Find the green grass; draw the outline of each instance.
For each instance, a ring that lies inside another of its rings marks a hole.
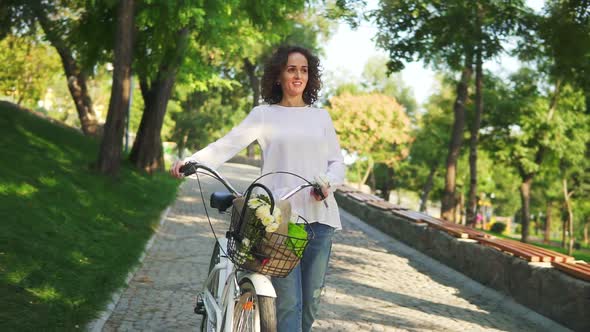
[[[160,213],[175,198],[178,182],[164,174],[147,175],[132,171],[129,165],[124,166],[119,177],[115,179],[100,175],[91,169],[90,164],[97,158],[98,142],[69,129],[56,126],[29,114],[0,104],[0,148],[2,154],[0,164],[0,331],[80,330],[103,309],[113,292],[122,285],[129,270],[137,261],[159,218]]]
[[[555,246],[534,242],[528,241],[533,245],[555,251],[563,254],[567,254],[567,250],[561,247]],[[578,250],[574,250],[572,256],[577,260],[583,260],[590,263],[590,254],[586,251]],[[489,231],[483,231],[493,235],[497,237],[520,241],[520,236],[510,236]]]

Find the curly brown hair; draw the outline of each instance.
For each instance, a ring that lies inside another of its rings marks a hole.
[[[321,88],[321,71],[319,58],[313,55],[308,49],[298,46],[285,45],[278,48],[274,53],[265,66],[261,84],[261,94],[264,101],[270,104],[274,104],[278,103],[282,100],[283,94],[281,86],[276,84],[280,76],[281,72],[286,65],[288,60],[288,56],[293,53],[300,53],[306,57],[308,64],[308,81],[303,93],[303,99],[306,104],[311,105],[318,99],[318,93]]]

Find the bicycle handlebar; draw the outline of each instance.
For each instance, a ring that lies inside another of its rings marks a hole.
[[[202,164],[193,161],[189,161],[180,167],[179,171],[186,177],[191,175],[197,173],[199,168],[201,168],[211,173],[206,175],[211,175],[217,179],[233,194],[237,196],[243,196],[243,194],[239,192],[222,176],[216,171]],[[309,181],[299,176],[297,176],[307,182],[294,188],[290,191],[282,196],[281,196],[280,200],[285,200],[291,197],[298,192],[303,189],[309,187],[313,187],[314,192],[318,195],[323,199],[326,198],[322,191],[320,186]],[[293,174],[287,172],[276,172],[280,173]]]
[[[189,161],[180,167],[179,171],[186,177],[191,175],[197,173],[199,168],[201,168],[207,171],[217,179],[233,194],[237,196],[242,196],[242,194],[235,189],[231,184],[216,171],[202,164],[195,162]]]

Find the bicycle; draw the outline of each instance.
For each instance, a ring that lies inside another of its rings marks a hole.
[[[210,262],[208,275],[196,302],[195,313],[202,315],[201,331],[227,331],[249,331],[276,332],[276,316],[275,305],[276,293],[269,277],[285,277],[298,263],[308,241],[314,237],[313,232],[305,238],[289,236],[284,234],[264,232],[257,233],[260,229],[248,224],[249,216],[252,212],[248,207],[254,188],[258,188],[266,192],[271,209],[278,208],[269,189],[257,181],[270,174],[289,174],[301,178],[304,183],[292,189],[280,198],[280,202],[284,202],[301,190],[310,187],[323,199],[323,194],[318,184],[309,181],[293,173],[280,171],[263,174],[250,184],[244,193],[240,193],[224,178],[217,172],[204,165],[194,162],[188,162],[179,169],[185,177],[196,174],[204,206],[205,202],[198,174],[210,176],[222,183],[229,192],[215,192],[210,195],[210,206],[225,214],[231,208],[230,227],[223,238],[217,238],[210,220],[209,222],[216,239]],[[247,258],[244,254],[246,235],[258,239],[258,243],[247,243]],[[307,220],[299,216],[306,225]],[[209,216],[205,205],[205,210],[208,220]]]

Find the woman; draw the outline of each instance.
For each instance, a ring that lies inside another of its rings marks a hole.
[[[337,205],[330,188],[343,182],[345,169],[338,140],[328,111],[310,106],[316,101],[321,86],[319,60],[306,49],[294,46],[283,46],[275,52],[265,67],[262,83],[262,97],[269,104],[255,107],[245,120],[223,137],[181,162],[177,161],[170,170],[173,176],[180,177],[179,168],[186,161],[195,160],[215,169],[257,139],[262,149],[263,161],[262,173],[277,171],[289,171],[308,179],[321,179],[322,189],[326,202],[321,202],[322,198],[311,190],[307,193],[301,192],[290,199],[293,212],[311,222],[310,227],[316,237],[308,245],[298,266],[285,278],[273,278],[272,282],[277,292],[277,331],[310,331],[318,310],[320,293],[323,287],[330,254],[334,230],[342,229]],[[263,183],[276,194],[280,195],[285,191],[301,184],[301,180],[287,175],[272,175],[263,179]]]

